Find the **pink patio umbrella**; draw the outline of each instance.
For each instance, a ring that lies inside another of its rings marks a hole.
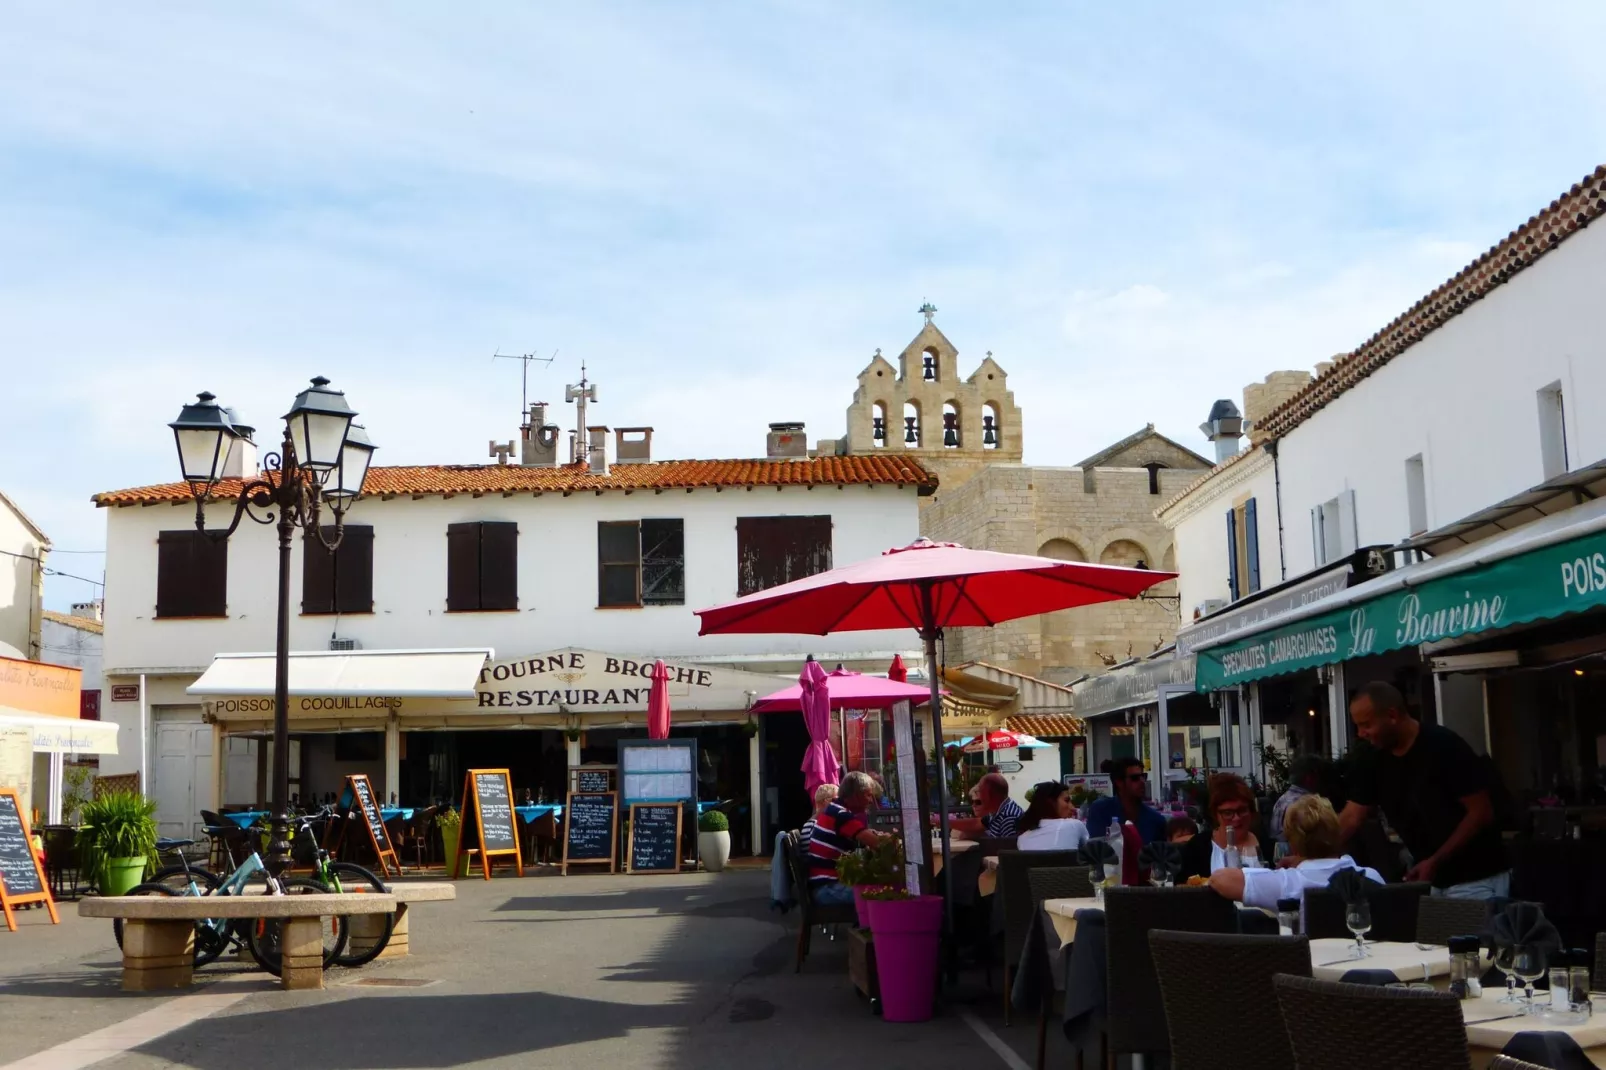
[[[925,686],[838,669],[825,675],[831,709],[884,709],[902,701],[909,701],[915,705],[929,701],[929,689]],[[754,703],[751,713],[758,714],[801,710],[804,688],[801,683],[762,697]]]
[[[992,626],[1003,621],[1085,605],[1135,597],[1154,585],[1176,578],[1174,573],[1076,562],[982,550],[920,538],[907,546],[888,550],[878,556],[754,593],[726,604],[697,611],[701,621],[700,634],[753,633],[827,634],[839,631],[915,628],[925,644],[934,739],[943,739],[935,646],[946,627]],[[939,775],[941,841],[947,890],[948,932],[952,931],[953,889],[946,783]]]
[[[669,673],[663,659],[657,659],[652,668],[650,689],[647,710],[647,725],[650,739],[667,739],[671,721],[671,715],[668,692]]]
[[[810,798],[820,785],[837,782],[839,765],[829,740],[831,697],[827,674],[813,658],[809,655],[800,674],[800,707],[811,742],[805,752],[801,768],[805,775],[805,789]]]

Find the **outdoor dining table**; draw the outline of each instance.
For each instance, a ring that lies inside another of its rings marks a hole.
[[[514,807],[515,812],[526,821],[531,823],[549,814],[557,818],[562,818],[563,808],[562,804],[523,804]]]
[[[1415,943],[1393,942],[1366,942],[1367,957],[1357,959],[1355,940],[1343,938],[1321,938],[1311,940],[1312,976],[1322,980],[1341,981],[1353,970],[1384,971],[1396,981],[1408,983],[1434,983],[1435,979],[1446,983],[1450,970],[1449,953],[1446,947],[1419,948]]]
[[[1480,1070],[1522,1033],[1547,1035],[1533,1039],[1555,1041],[1554,1048],[1564,1050],[1574,1043],[1592,1066],[1606,1068],[1606,1017],[1593,1017],[1578,1023],[1568,1023],[1546,1014],[1517,1015],[1521,1008],[1499,1002],[1504,991],[1487,987],[1481,999],[1462,1001],[1461,1007],[1466,1024],[1469,1050],[1473,1067]],[[1553,1062],[1547,1061],[1546,1065],[1568,1065],[1563,1057]],[[1542,1000],[1549,994],[1541,992],[1535,998]],[[1575,1063],[1579,1053],[1572,1052],[1572,1058]],[[1513,1053],[1531,1059],[1527,1053]]]

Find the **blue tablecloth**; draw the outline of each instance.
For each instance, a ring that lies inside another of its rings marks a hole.
[[[513,807],[516,813],[525,820],[532,823],[542,817],[551,814],[557,818],[561,818],[563,810],[562,804],[526,804]]]
[[[241,811],[221,815],[243,829],[247,829],[254,825],[258,820],[269,816],[267,811]]]

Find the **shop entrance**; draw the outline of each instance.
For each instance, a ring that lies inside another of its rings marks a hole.
[[[561,801],[566,788],[567,750],[561,731],[538,729],[517,730],[471,730],[402,732],[401,737],[400,780],[403,806],[459,804],[465,770],[477,768],[508,768],[515,800]]]

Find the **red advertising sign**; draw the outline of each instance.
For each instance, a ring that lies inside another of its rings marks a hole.
[[[101,692],[97,690],[92,691],[86,690],[80,692],[80,719],[87,720],[100,720],[100,710]]]

